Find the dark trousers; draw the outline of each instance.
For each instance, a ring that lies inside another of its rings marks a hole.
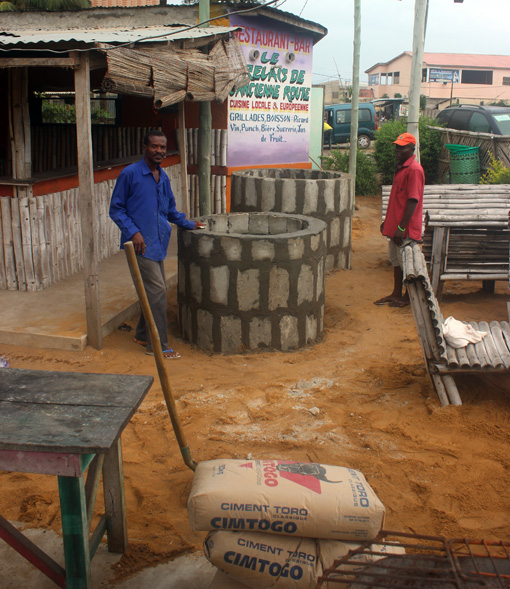
[[[162,348],[164,350],[168,349],[167,322],[166,310],[167,300],[166,286],[163,261],[158,262],[145,258],[142,256],[137,256],[137,260],[149,303],[159,335]],[[136,339],[143,341],[147,341],[147,349],[152,351],[152,345],[150,339],[150,333],[142,312],[139,321],[137,325],[135,335]]]

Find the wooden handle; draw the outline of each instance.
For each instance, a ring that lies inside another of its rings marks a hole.
[[[147,326],[148,326],[155,360],[161,385],[167,408],[180,449],[184,462],[191,470],[195,470],[196,464],[193,460],[179,419],[166,368],[159,335],[148,300],[136,257],[133,242],[129,241],[123,244],[132,278]]]

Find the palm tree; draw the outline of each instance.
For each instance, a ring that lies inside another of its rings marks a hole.
[[[90,7],[90,0],[18,0],[4,1],[0,0],[0,11],[53,11],[78,10]]]

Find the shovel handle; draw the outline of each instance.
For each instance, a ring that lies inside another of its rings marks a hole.
[[[189,468],[194,471],[198,464],[192,459],[190,450],[185,438],[177,411],[167,372],[159,335],[148,300],[138,264],[134,247],[132,241],[127,241],[124,245],[127,261],[146,323],[149,328],[150,336],[156,364],[163,393],[167,408],[178,444],[184,461]]]

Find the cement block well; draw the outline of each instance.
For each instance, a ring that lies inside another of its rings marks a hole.
[[[231,196],[231,212],[275,212],[310,216],[325,221],[327,228],[327,248],[326,271],[334,268],[345,269],[350,268],[352,223],[354,196],[354,187],[351,175],[339,172],[306,169],[269,168],[236,171],[232,173]]]
[[[200,218],[207,229],[191,231],[178,229],[178,302],[180,327],[183,338],[206,351],[232,354],[265,349],[288,351],[312,344],[322,338],[323,329],[326,244],[326,223],[311,217],[273,213],[229,213]]]

